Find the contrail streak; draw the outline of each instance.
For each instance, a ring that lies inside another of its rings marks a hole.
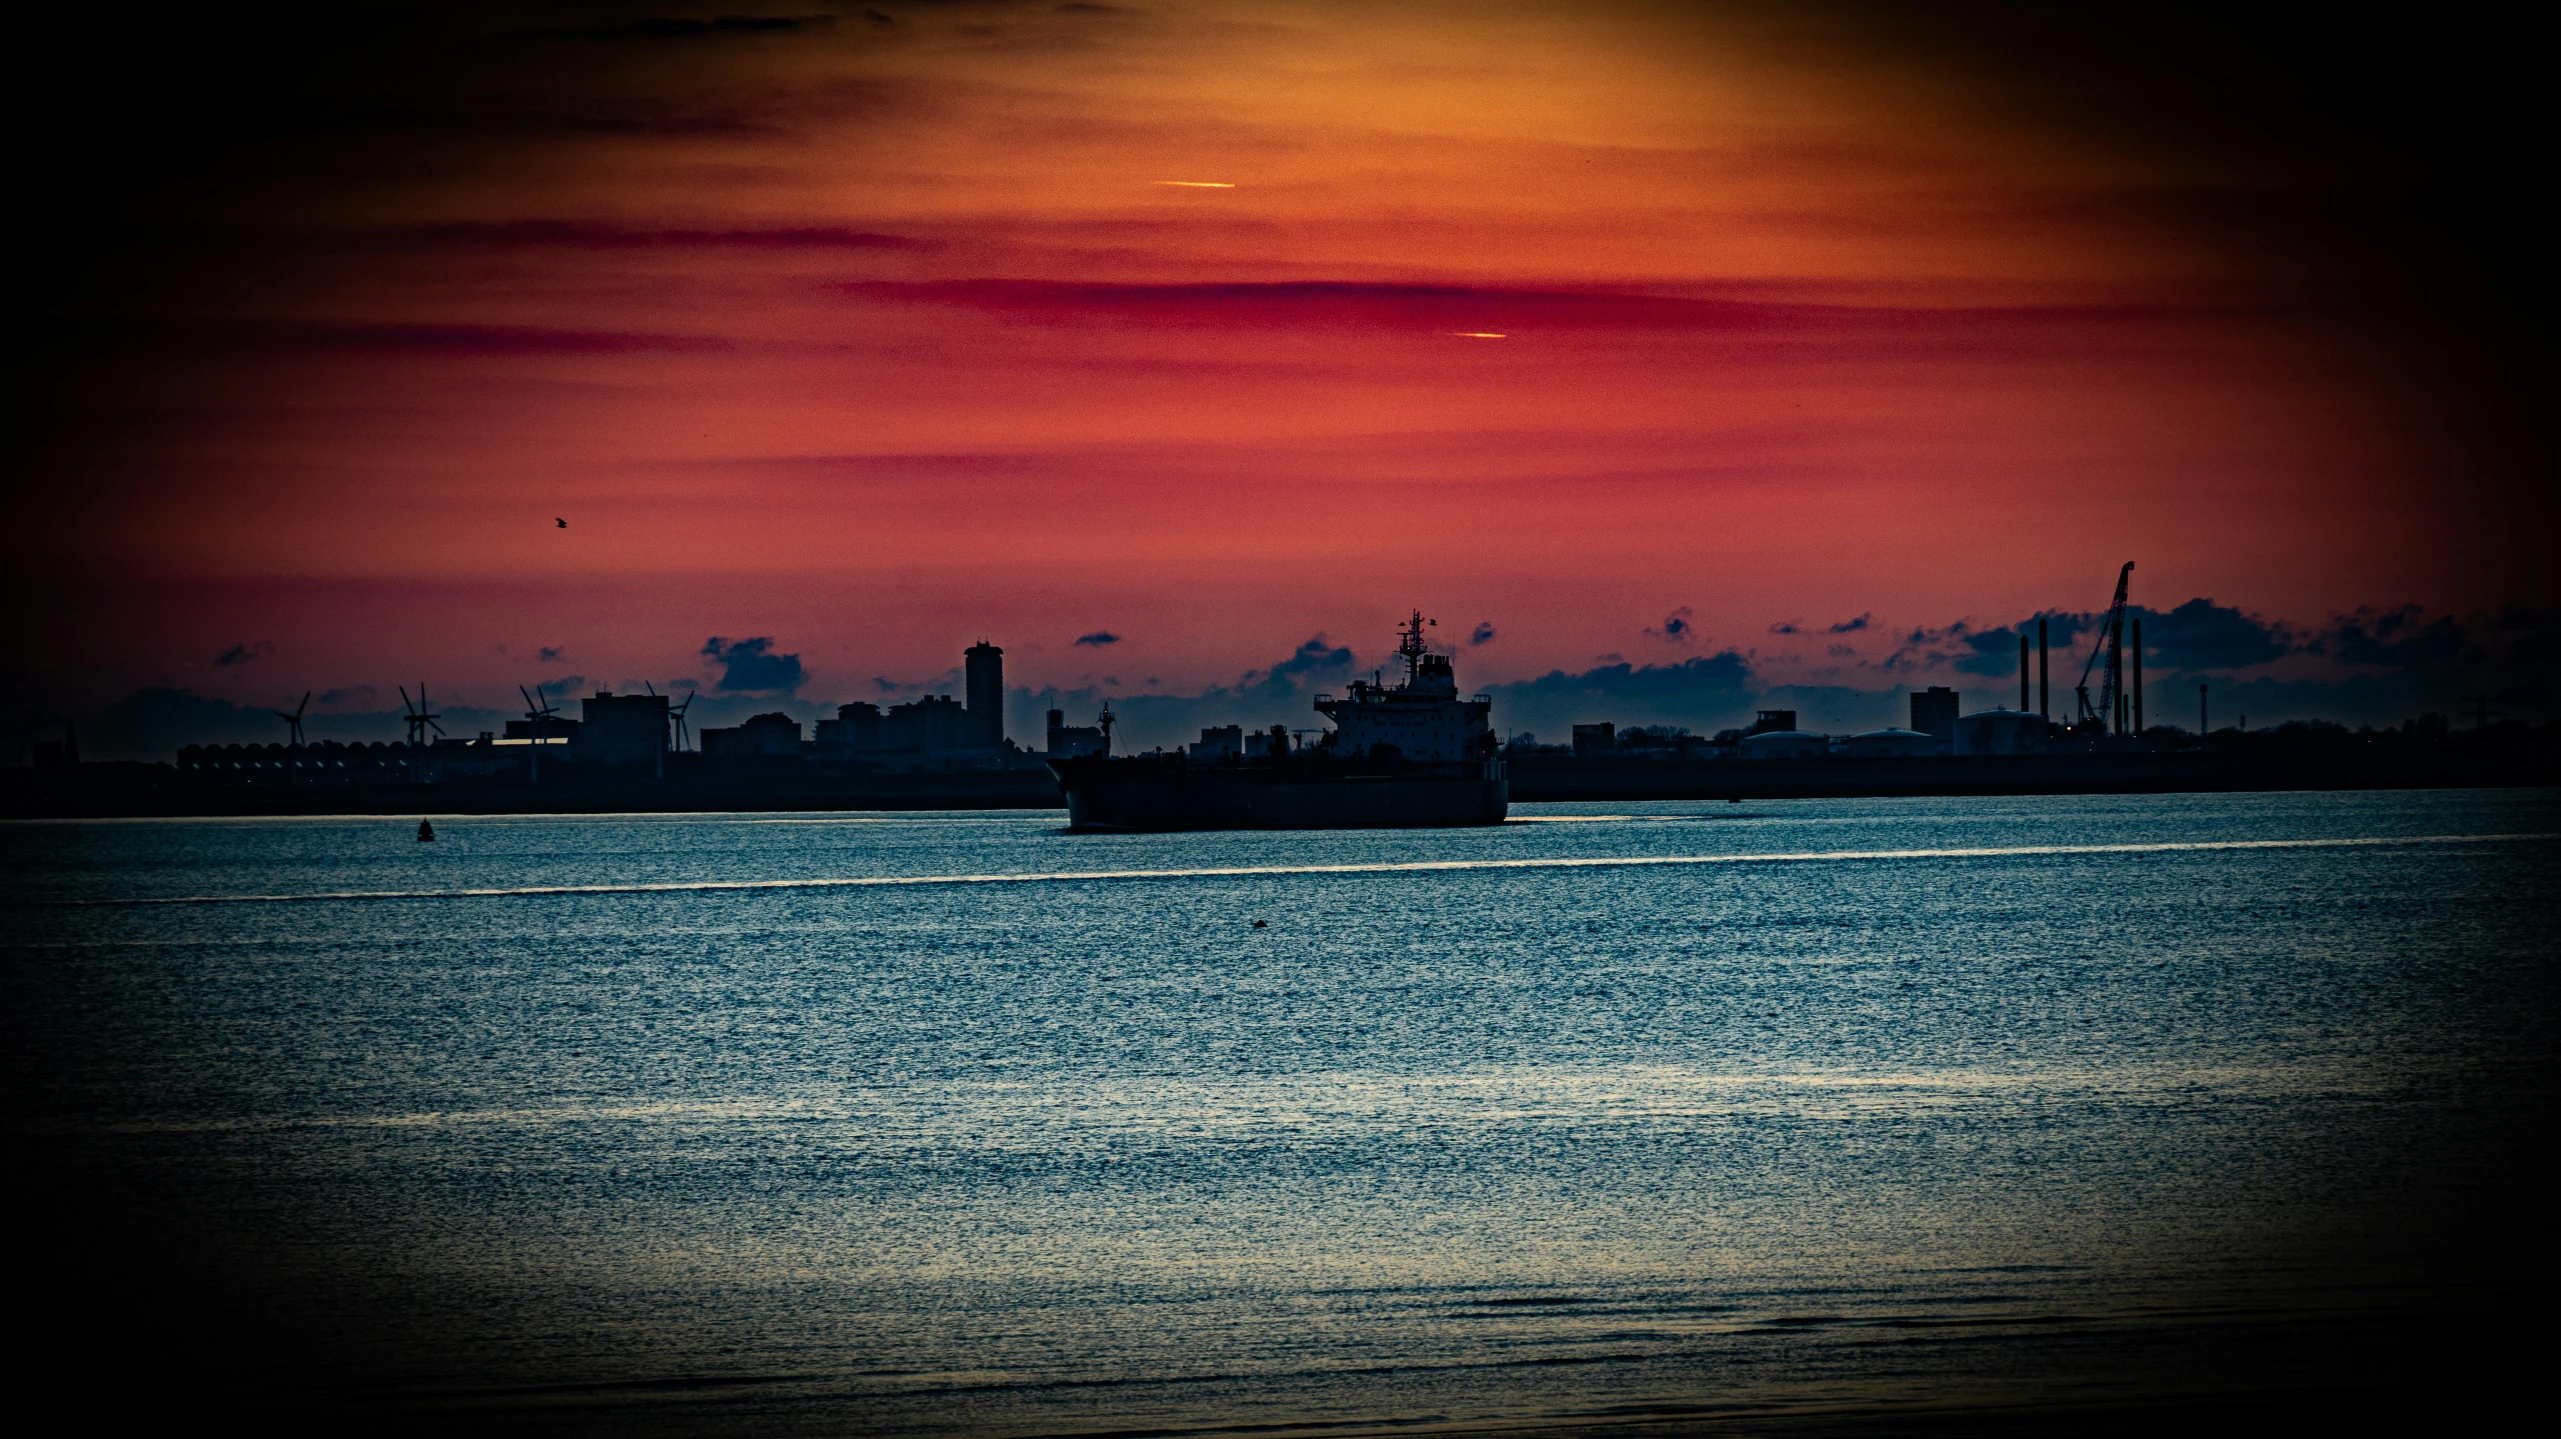
[[[1426,873],[1462,871],[1587,869],[1815,863],[2389,847],[2539,841],[2561,838],[2561,833],[2490,834],[1867,850],[1676,856],[1570,857],[932,875],[833,877],[286,894],[196,896],[38,902],[74,906],[261,904],[727,892],[993,884],[1154,881],[1230,877]]]

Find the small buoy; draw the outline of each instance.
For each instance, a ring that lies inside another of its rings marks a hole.
[[[437,838],[430,822],[422,820],[416,836],[417,840],[421,842],[429,842]]]
[[[1267,922],[1259,919],[1252,922],[1252,928],[1262,929],[1267,927]]]

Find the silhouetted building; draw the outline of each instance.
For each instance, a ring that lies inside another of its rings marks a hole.
[[[1571,731],[1573,753],[1579,757],[1612,752],[1616,745],[1616,729],[1613,723],[1604,722],[1595,724],[1574,724]]]
[[[770,713],[752,717],[738,726],[729,728],[707,728],[699,731],[700,749],[706,760],[714,763],[756,759],[800,758],[801,725],[785,713]]]
[[[1047,711],[1045,754],[1052,759],[1089,754],[1102,754],[1105,749],[1105,738],[1100,726],[1071,726],[1064,724],[1064,711],[1054,708]]]
[[[878,706],[866,701],[839,705],[836,719],[819,721],[815,727],[817,743],[824,748],[853,753],[866,753],[881,750],[882,715]]]
[[[1187,746],[1187,757],[1194,762],[1216,762],[1227,759],[1242,757],[1244,738],[1241,726],[1230,725],[1222,727],[1202,729],[1200,741]]]
[[[913,702],[892,706],[881,720],[881,750],[924,750],[970,748],[966,714],[961,703],[947,696],[925,696]]]
[[[537,737],[536,724],[540,725],[539,735],[545,745],[566,745],[573,742],[580,728],[580,721],[553,718],[538,722],[530,719],[506,720],[501,738],[512,740],[530,741]]]
[[[582,702],[582,719],[576,723],[569,738],[571,758],[582,765],[647,767],[654,773],[663,773],[663,759],[668,747],[668,697],[650,694],[617,696],[604,690]]]
[[[966,737],[962,743],[972,747],[997,748],[1004,743],[1004,687],[1001,649],[983,639],[965,652]]]
[[[1793,709],[1757,710],[1755,722],[1743,731],[1743,737],[1775,732],[1791,732],[1796,730],[1797,714]]]
[[[1959,694],[1947,687],[1933,686],[1910,694],[1911,730],[1931,735],[1940,745],[1953,746],[1958,715]]]

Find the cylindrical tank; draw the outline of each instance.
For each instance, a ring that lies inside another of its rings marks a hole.
[[[1741,740],[1742,755],[1748,759],[1773,759],[1822,758],[1829,754],[1829,737],[1825,734],[1796,730],[1784,730],[1748,735]]]
[[[1961,756],[2039,754],[2046,750],[2046,724],[2041,716],[2020,710],[1996,708],[1962,716],[1956,721],[1954,753]]]
[[[1849,736],[1844,745],[1845,756],[1864,758],[1900,758],[1936,755],[1942,752],[1935,736],[1915,730],[1887,728]]]

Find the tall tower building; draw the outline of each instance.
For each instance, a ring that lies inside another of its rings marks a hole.
[[[1004,740],[1002,650],[983,639],[965,652],[966,727],[968,742],[973,747],[992,748],[1001,746]]]

